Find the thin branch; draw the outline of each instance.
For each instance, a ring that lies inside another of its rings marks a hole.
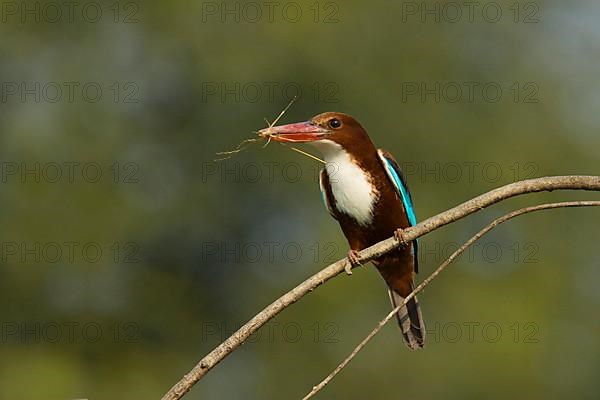
[[[346,258],[330,265],[312,276],[276,300],[265,308],[197,363],[195,367],[178,382],[163,396],[162,400],[178,400],[186,393],[210,370],[242,344],[256,331],[283,310],[328,280],[342,272],[348,262]],[[600,176],[554,176],[525,180],[509,184],[493,190],[461,204],[449,210],[427,219],[412,227],[408,228],[404,231],[404,240],[410,241],[491,205],[508,198],[528,193],[558,190],[589,190],[600,191]],[[395,237],[391,237],[359,252],[359,259],[362,264],[387,253],[400,245]]]
[[[528,213],[541,210],[570,207],[600,206],[600,201],[575,201],[567,202],[551,203],[528,207],[516,210],[501,217],[496,219],[485,227],[472,237],[453,253],[430,275],[407,296],[404,301],[391,311],[354,349],[330,374],[310,391],[302,400],[307,400],[311,398],[327,385],[366,345],[383,327],[388,321],[394,317],[401,307],[407,304],[409,300],[415,296],[433,281],[440,273],[469,247],[480,238],[499,225],[515,217]]]

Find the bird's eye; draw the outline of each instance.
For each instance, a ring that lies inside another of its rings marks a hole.
[[[330,128],[331,128],[335,129],[340,127],[342,124],[340,120],[336,118],[332,118],[334,119],[329,120],[328,124]]]

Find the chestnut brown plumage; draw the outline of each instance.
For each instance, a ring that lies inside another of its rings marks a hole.
[[[353,263],[356,252],[385,239],[395,233],[401,234],[401,229],[413,225],[415,221],[412,203],[405,180],[396,161],[390,153],[376,148],[365,130],[358,121],[349,115],[336,112],[327,112],[313,117],[310,121],[272,127],[260,132],[270,136],[272,140],[290,143],[311,143],[321,151],[327,164],[321,172],[320,183],[324,201],[331,215],[338,221],[350,247],[349,258]],[[390,299],[395,308],[413,290],[413,276],[418,270],[417,243],[413,241],[395,251],[373,261],[389,288]],[[418,302],[415,296],[397,314],[399,324],[407,345],[412,349],[424,347],[425,329]]]

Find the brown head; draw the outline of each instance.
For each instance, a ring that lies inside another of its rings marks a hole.
[[[270,136],[272,140],[289,143],[310,143],[315,145],[327,158],[327,154],[340,146],[347,152],[351,154],[359,154],[367,151],[374,151],[375,148],[365,130],[356,119],[349,115],[337,112],[325,112],[314,117],[308,121],[266,128],[258,132],[262,136]],[[332,142],[333,142],[339,146],[332,145]]]

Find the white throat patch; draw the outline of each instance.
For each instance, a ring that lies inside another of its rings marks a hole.
[[[372,221],[373,215],[373,209],[379,194],[371,182],[368,175],[357,165],[353,162],[351,157],[343,148],[343,147],[332,141],[326,140],[312,143],[322,153],[327,164],[325,167],[327,171],[333,195],[335,199],[337,209],[353,218],[361,225],[366,226]]]

